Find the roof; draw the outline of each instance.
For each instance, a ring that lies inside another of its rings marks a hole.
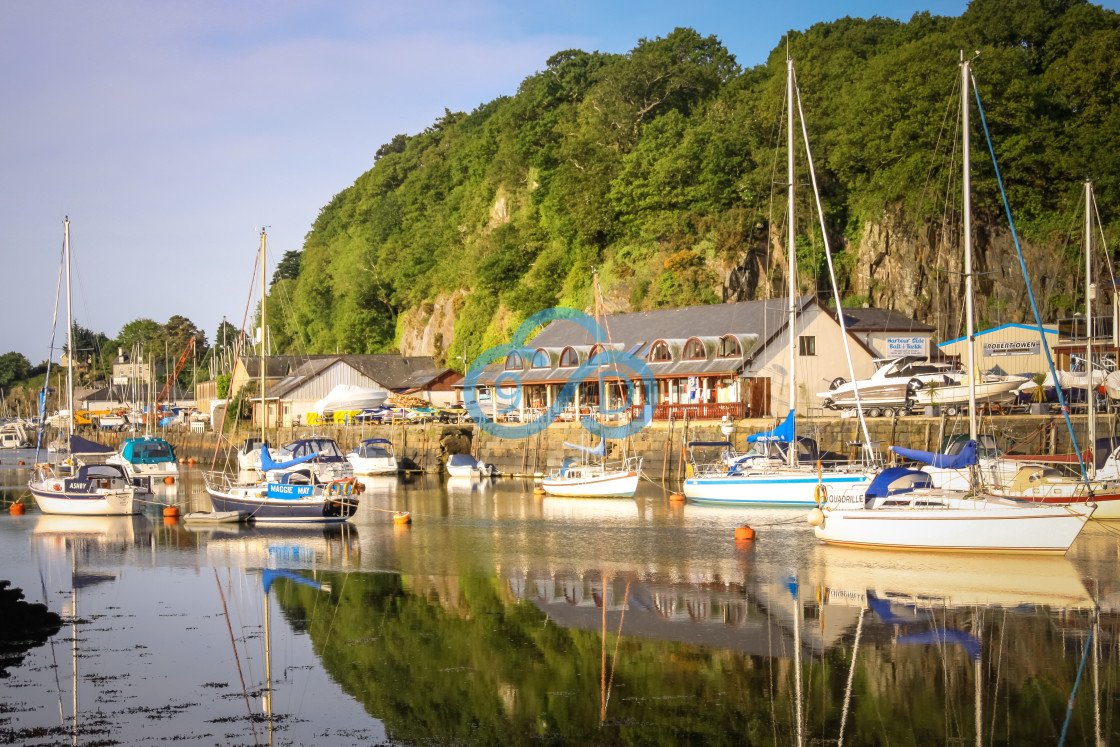
[[[339,362],[349,366],[369,379],[394,392],[422,388],[452,370],[447,368],[438,368],[431,356],[403,356],[392,354],[347,354],[340,355],[276,356],[288,359],[288,365],[296,363],[282,380],[271,387],[267,394],[269,399],[282,398]]]
[[[934,332],[935,328],[894,311],[871,308],[844,308],[843,312],[845,328],[852,332]],[[835,318],[835,312],[830,311]]]
[[[1035,325],[1028,325],[1013,323],[987,329],[982,331],[974,332],[974,337],[979,337],[1008,329],[1020,329],[1028,332],[1037,333],[1039,328]],[[967,336],[957,338],[940,343],[941,347],[966,340]],[[1051,335],[1058,335],[1057,327],[1053,328],[1044,326],[1043,329],[1046,334]]]

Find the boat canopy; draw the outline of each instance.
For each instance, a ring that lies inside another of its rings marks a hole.
[[[731,448],[732,446],[731,442],[727,441],[693,441],[688,444],[689,448],[696,447],[720,447]]]
[[[892,494],[908,492],[920,488],[931,488],[933,485],[931,476],[925,472],[901,467],[891,467],[885,469],[876,476],[869,485],[865,495],[867,500],[888,496]]]
[[[584,452],[592,456],[604,456],[606,448],[606,440],[602,439],[596,447],[587,447],[570,443],[565,441],[564,444],[565,447]]]
[[[73,455],[104,455],[113,453],[114,449],[76,435],[71,435],[69,442],[69,452]]]
[[[469,454],[451,454],[448,460],[448,465],[454,467],[461,467],[478,468],[478,462]]]
[[[391,445],[391,441],[389,439],[379,438],[372,438],[361,441],[361,445],[374,445],[387,444]]]
[[[131,464],[155,464],[175,461],[173,450],[170,444],[161,438],[142,438],[128,439],[121,445],[121,456]]]
[[[781,442],[788,443],[793,440],[794,428],[793,418],[795,412],[791,409],[786,418],[780,425],[768,431],[752,434],[747,439],[749,443],[766,442]]]
[[[268,471],[286,469],[311,460],[315,458],[319,454],[315,453],[306,454],[288,461],[278,463],[273,460],[266,444],[261,444],[261,467],[262,471]]]
[[[960,469],[977,464],[977,445],[975,440],[969,440],[961,449],[959,453],[954,455],[912,449],[896,446],[891,447],[893,452],[905,458],[912,459],[937,468]]]

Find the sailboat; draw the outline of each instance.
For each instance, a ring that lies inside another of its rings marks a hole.
[[[876,472],[869,467],[845,465],[814,466],[801,464],[794,415],[797,388],[796,375],[796,359],[798,351],[794,336],[797,313],[795,222],[794,116],[795,84],[793,60],[787,55],[787,121],[788,281],[789,309],[787,326],[789,354],[788,398],[789,410],[785,420],[780,426],[764,434],[755,434],[755,441],[786,443],[786,465],[776,467],[768,460],[723,460],[705,468],[700,468],[684,482],[682,492],[688,500],[702,503],[802,506],[816,506],[823,494],[866,486]],[[842,337],[848,338],[843,315],[838,314]],[[864,426],[864,446],[870,458],[870,439]],[[861,394],[857,391],[853,394],[858,408]],[[849,370],[854,380],[853,367],[849,356]]]
[[[356,512],[359,499],[353,494],[354,478],[324,482],[320,477],[320,471],[311,464],[302,469],[292,469],[319,457],[318,450],[279,464],[273,461],[267,449],[266,438],[267,415],[265,393],[265,356],[266,232],[262,229],[260,237],[261,295],[261,358],[260,375],[261,415],[261,468],[264,480],[245,479],[222,472],[203,472],[204,479],[214,512],[243,512],[255,522],[303,523],[344,522]]]
[[[634,497],[641,474],[642,456],[625,456],[618,462],[606,462],[607,442],[603,437],[598,444],[592,447],[565,442],[564,446],[582,453],[582,457],[566,457],[560,468],[554,470],[542,479],[541,486],[547,494],[566,497]],[[595,296],[595,316],[597,320],[602,318],[602,296],[596,271],[593,276],[593,289]],[[605,389],[603,378],[599,376],[600,402],[605,405],[610,392]]]
[[[1096,507],[1094,503],[1045,505],[968,490],[950,490],[934,488],[929,474],[918,470],[892,466],[880,473],[865,491],[836,496],[809,514],[808,520],[818,538],[827,543],[875,548],[1039,554],[1065,554]],[[961,60],[961,97],[963,145],[963,229],[967,339],[974,339],[970,180],[969,117],[969,83],[971,79],[971,60]],[[971,448],[943,466],[957,469],[976,465],[977,416],[974,376],[970,374],[969,421]],[[967,371],[974,371],[974,345],[967,346]]]
[[[99,516],[132,514],[139,512],[134,506],[135,488],[122,468],[116,465],[85,463],[75,449],[75,439],[88,443],[74,435],[73,378],[73,362],[74,352],[71,292],[71,278],[70,225],[67,217],[64,221],[63,260],[65,269],[67,313],[67,413],[64,422],[68,455],[59,455],[59,463],[36,463],[28,486],[39,508],[43,513]]]

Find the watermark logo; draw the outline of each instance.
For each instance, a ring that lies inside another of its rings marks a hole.
[[[496,421],[513,413],[520,413],[525,394],[520,370],[504,370],[488,385],[495,402],[483,403],[478,400],[479,379],[486,367],[496,362],[504,363],[513,352],[531,369],[537,350],[526,345],[529,336],[539,327],[552,321],[563,320],[582,326],[597,344],[607,344],[606,331],[596,320],[580,311],[563,307],[554,307],[534,314],[521,324],[509,343],[489,348],[472,363],[464,379],[464,400],[467,411],[481,428],[492,435],[507,439],[522,439],[531,437],[546,429],[574,402],[578,388],[584,381],[597,381],[605,402],[609,388],[625,387],[625,397],[618,408],[600,407],[599,416],[604,419],[621,416],[621,425],[608,425],[588,415],[580,417],[580,424],[593,435],[612,440],[623,439],[640,431],[651,422],[656,394],[655,380],[645,361],[635,355],[605,348],[576,367],[562,369],[565,380],[558,394],[549,407],[534,421],[514,425]],[[633,419],[628,417],[633,411],[639,386],[643,389],[642,405]]]

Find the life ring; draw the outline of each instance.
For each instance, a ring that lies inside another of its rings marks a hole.
[[[340,486],[336,483],[332,483],[334,482],[328,484],[326,492],[328,496],[334,496],[339,494],[339,490]]]
[[[340,486],[343,494],[348,496],[352,494],[354,486],[352,481],[347,481]]]
[[[823,484],[819,484],[815,486],[814,491],[815,502],[819,505],[827,502],[828,496],[827,487]]]

